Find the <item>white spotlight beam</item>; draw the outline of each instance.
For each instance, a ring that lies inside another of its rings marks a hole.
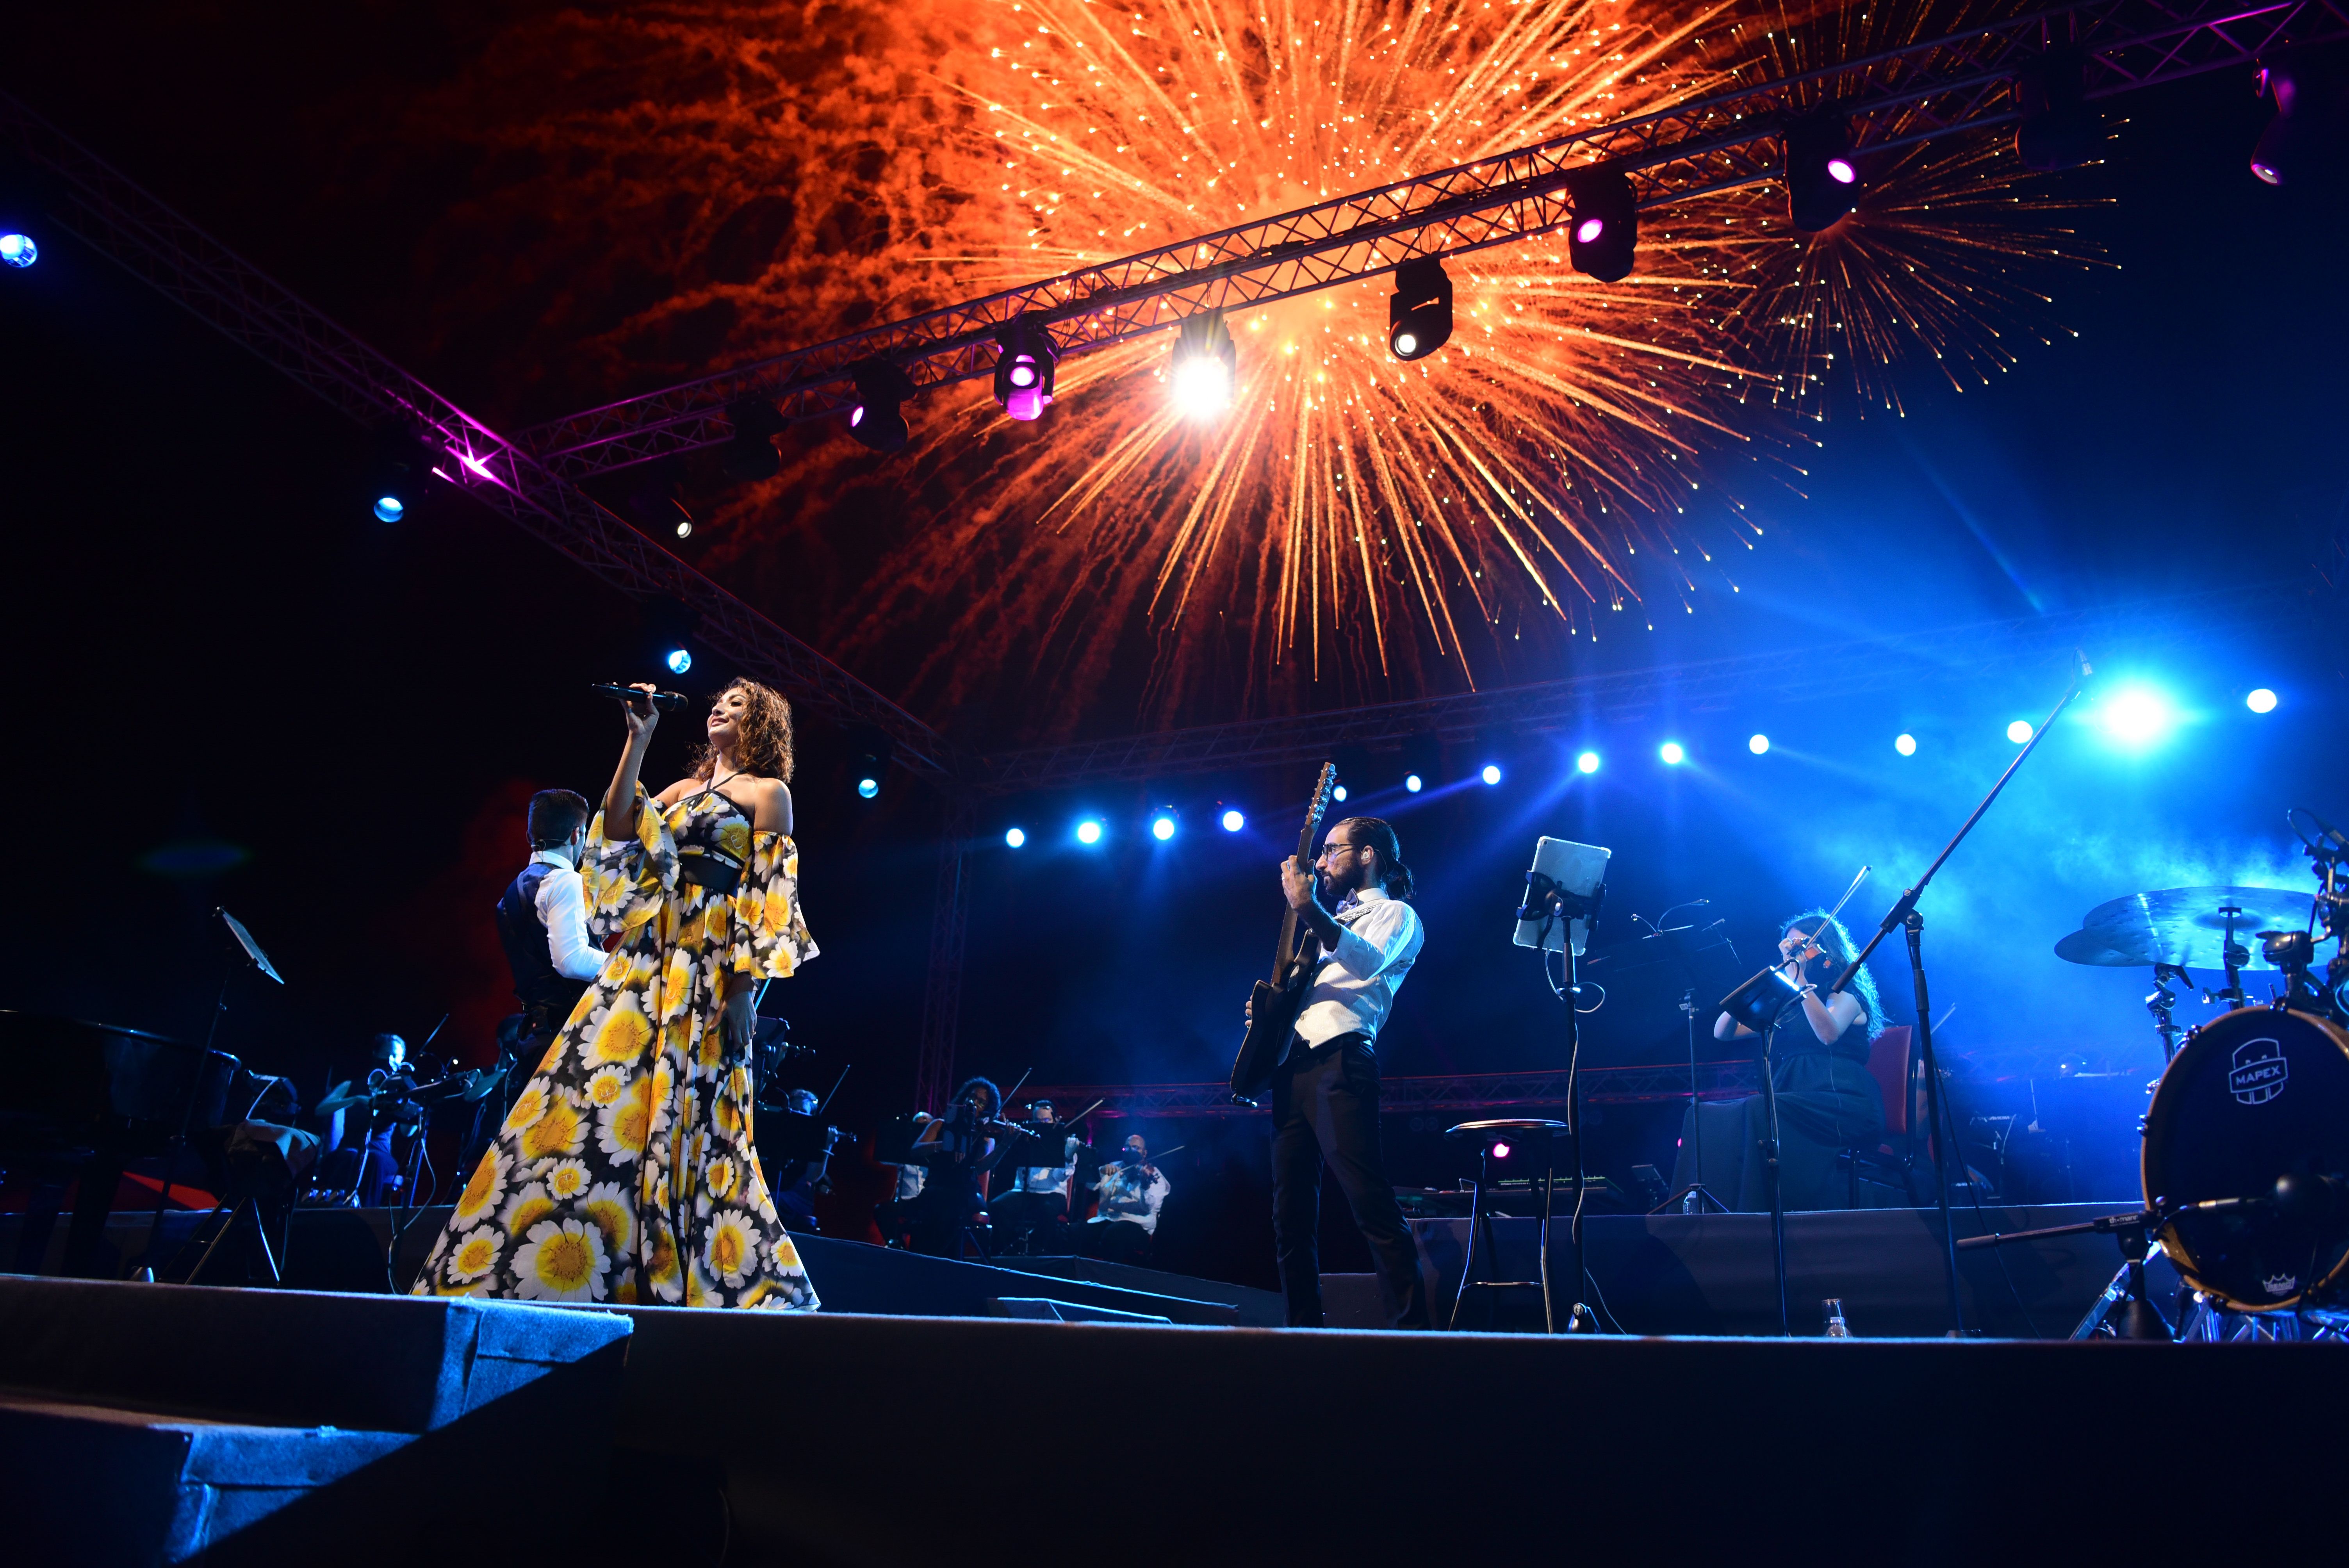
[[[727,407],[745,397],[771,400],[790,423],[845,415],[855,401],[849,367],[873,356],[888,359],[925,389],[992,374],[998,329],[1023,314],[1041,316],[1064,358],[1142,336],[1213,310],[1237,311],[1386,273],[1413,258],[1452,256],[1552,232],[1571,216],[1567,184],[1575,173],[1601,161],[1626,173],[1643,209],[1777,178],[1779,129],[1787,114],[1832,100],[1849,108],[1858,150],[1888,149],[2016,120],[2015,77],[2054,46],[2085,49],[2087,96],[2094,99],[2248,62],[2285,38],[2302,46],[2349,36],[2348,0],[2082,0],[1788,77],[1744,87],[1075,271],[555,420],[523,432],[521,442],[554,473],[572,480],[730,439]]]

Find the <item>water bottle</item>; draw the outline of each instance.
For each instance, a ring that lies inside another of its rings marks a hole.
[[[1825,1336],[1830,1338],[1847,1338],[1852,1336],[1845,1318],[1841,1298],[1826,1298],[1823,1303],[1826,1322]]]

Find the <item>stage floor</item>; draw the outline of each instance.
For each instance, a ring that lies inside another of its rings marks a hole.
[[[1030,1563],[1047,1553],[1125,1553],[1158,1562],[1547,1561],[1637,1553],[1703,1564],[1857,1559],[1904,1563],[2296,1554],[2331,1531],[2349,1388],[2349,1354],[2333,1344],[2196,1346],[1324,1333],[827,1314],[800,1317],[0,1278],[0,1467],[43,1482],[17,1494],[18,1532],[78,1563],[166,1559],[74,1548],[84,1534],[139,1515],[131,1494],[237,1493],[237,1455],[274,1467],[279,1505],[245,1493],[246,1523],[215,1546],[210,1561],[352,1563],[526,1554],[704,1564]],[[202,1431],[230,1423],[239,1439],[200,1475],[112,1463],[112,1445]],[[276,1433],[353,1452],[294,1487]],[[619,1344],[541,1346],[573,1324],[626,1324]],[[479,1387],[490,1344],[506,1345],[503,1391]]]

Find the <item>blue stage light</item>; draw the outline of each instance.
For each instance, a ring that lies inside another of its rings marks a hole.
[[[2264,714],[2273,711],[2278,702],[2277,695],[2271,689],[2262,687],[2250,691],[2245,699],[2247,707],[2253,713]]]
[[[1481,771],[1481,779],[1487,786],[1495,786],[1501,781],[1502,771],[1496,765],[1487,764]]]
[[[2010,741],[2018,745],[2029,742],[2033,733],[2033,727],[2027,720],[2016,719],[2006,727],[2006,734]]]
[[[1244,814],[1237,809],[1225,810],[1221,819],[1221,823],[1226,831],[1236,833],[1241,831],[1247,823]]]
[[[1076,827],[1075,835],[1080,842],[1088,845],[1098,844],[1102,835],[1102,828],[1099,821],[1088,819],[1081,821]]]
[[[2168,700],[2158,692],[2144,686],[2129,686],[2113,694],[2100,704],[2096,719],[2109,739],[2127,748],[2141,748],[2158,742],[2175,726],[2177,716]]]
[[[1171,841],[1176,831],[1176,823],[1171,816],[1160,815],[1152,821],[1151,830],[1153,836],[1161,842]]]
[[[1024,829],[1015,826],[1008,830],[1005,835],[1005,841],[1008,846],[1015,850],[1023,847],[1028,840]]]
[[[1916,738],[1909,734],[1904,733],[1897,737],[1893,744],[1897,752],[1903,757],[1914,756],[1917,748]]]
[[[680,676],[687,674],[692,666],[693,660],[689,650],[678,646],[668,652],[665,658],[666,666],[674,674]]]
[[[1342,803],[1349,798],[1349,791],[1345,784],[1340,783],[1334,787],[1333,797],[1336,801]]]
[[[1593,774],[1598,771],[1600,765],[1600,758],[1596,752],[1585,751],[1578,757],[1576,765],[1578,771],[1586,775]]]
[[[856,788],[860,797],[868,799],[877,797],[879,790],[879,783],[876,778],[867,776],[859,779]]]
[[[1423,788],[1423,780],[1418,773],[1407,774],[1404,783],[1405,789],[1412,793],[1421,792]]]
[[[398,496],[388,493],[378,496],[372,506],[373,513],[379,521],[388,523],[398,522],[402,518],[406,510],[403,502]]]
[[[37,247],[31,236],[19,232],[0,233],[0,262],[13,267],[25,268],[33,265],[39,256]]]
[[[1679,765],[1684,761],[1686,754],[1681,743],[1669,741],[1660,747],[1659,756],[1666,765]]]
[[[1770,748],[1770,741],[1765,734],[1756,733],[1750,738],[1748,744],[1750,752],[1757,756],[1766,754]]]

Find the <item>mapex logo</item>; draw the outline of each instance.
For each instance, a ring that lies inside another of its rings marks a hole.
[[[2233,1052],[2228,1080],[2230,1092],[2238,1101],[2247,1106],[2263,1104],[2280,1096],[2287,1085],[2289,1066],[2279,1039],[2261,1038],[2245,1042]]]

